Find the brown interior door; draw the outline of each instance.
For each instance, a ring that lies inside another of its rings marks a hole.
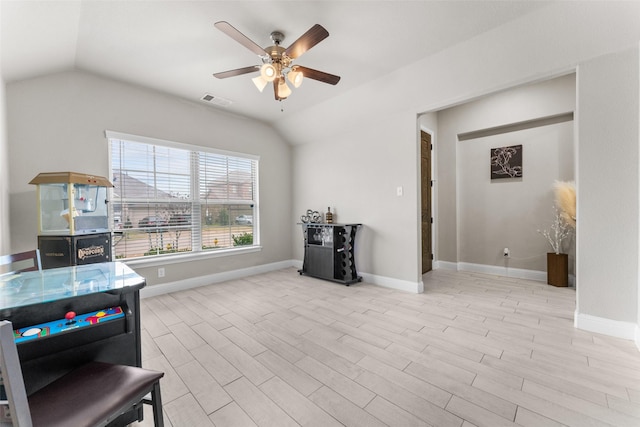
[[[422,274],[432,270],[432,223],[431,200],[432,196],[431,187],[431,151],[432,144],[431,139],[431,135],[421,130],[421,225],[422,257]]]

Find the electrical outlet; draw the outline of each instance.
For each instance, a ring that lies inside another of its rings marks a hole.
[[[510,252],[509,248],[507,248],[505,247],[503,251],[503,255],[505,258],[509,258],[510,256]]]
[[[163,267],[159,268],[158,269],[158,277],[160,278],[165,277],[165,268]]]

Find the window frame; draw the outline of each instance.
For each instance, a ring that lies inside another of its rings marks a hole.
[[[105,135],[107,142],[109,176],[113,175],[112,140],[123,140],[143,144],[177,149],[201,153],[213,154],[254,161],[255,165],[253,208],[253,244],[250,245],[209,250],[202,250],[202,221],[194,221],[192,232],[200,234],[195,239],[199,244],[197,248],[193,246],[191,252],[164,254],[118,259],[130,265],[141,265],[148,266],[163,265],[195,260],[231,256],[261,251],[262,247],[260,243],[259,186],[259,170],[260,156],[208,147],[182,143],[149,137],[106,130]],[[198,205],[198,213],[205,205],[206,199],[201,199],[199,190],[200,180],[198,175],[194,180],[194,168],[191,168],[190,179],[192,197],[191,206]],[[114,232],[114,203],[109,203],[109,225],[111,232]],[[115,201],[112,187],[109,191],[109,201]],[[228,200],[220,205],[233,205],[236,201]],[[113,251],[115,255],[115,239],[113,239]]]

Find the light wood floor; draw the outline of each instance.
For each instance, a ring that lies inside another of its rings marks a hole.
[[[143,366],[166,372],[161,384],[166,425],[175,427],[294,426],[477,426],[640,426],[640,354],[632,342],[577,330],[573,326],[575,290],[554,288],[543,283],[477,274],[436,271],[429,273],[424,294],[411,294],[362,283],[348,287],[300,275],[293,268],[142,300]],[[142,424],[152,425],[149,415]]]

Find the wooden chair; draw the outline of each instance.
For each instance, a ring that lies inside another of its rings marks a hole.
[[[26,271],[33,271],[42,270],[40,254],[39,249],[8,255],[0,256],[0,274],[15,273]]]
[[[74,370],[27,397],[11,321],[0,321],[0,367],[6,395],[6,401],[0,401],[0,424],[16,427],[67,427],[71,426],[82,427],[104,426],[132,408],[142,403],[152,404],[153,409],[154,423],[155,427],[163,427],[163,420],[160,387],[160,380],[165,373],[124,365],[116,365],[100,362],[91,362]],[[3,418],[8,406],[10,418]],[[144,397],[151,392],[151,401]]]

